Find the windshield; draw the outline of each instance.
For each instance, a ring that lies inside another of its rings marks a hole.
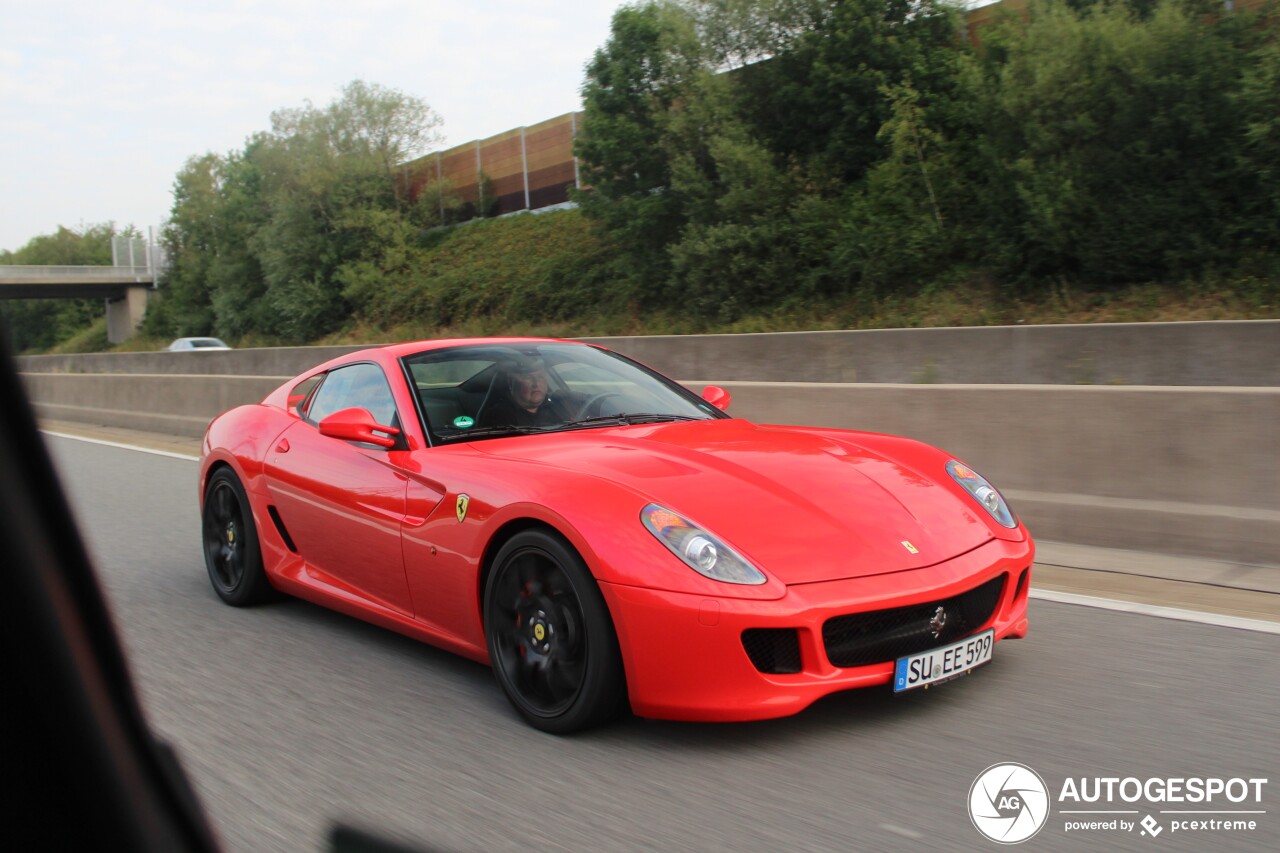
[[[531,343],[527,344],[459,346],[422,353],[403,359],[407,374],[417,394],[420,411],[433,444],[610,426],[728,417],[716,408],[677,384],[621,356],[589,346],[566,343]]]

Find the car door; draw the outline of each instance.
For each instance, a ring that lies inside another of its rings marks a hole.
[[[310,578],[341,594],[352,595],[406,615],[413,615],[401,544],[401,532],[406,510],[407,478],[391,458],[398,451],[321,435],[317,425],[321,419],[344,408],[359,407],[368,410],[379,424],[396,426],[401,422],[387,379],[379,364],[357,363],[330,370],[307,402],[303,420],[294,423],[276,442],[266,461],[267,484],[280,521],[305,563]]]

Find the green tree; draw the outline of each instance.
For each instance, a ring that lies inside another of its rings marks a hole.
[[[242,152],[193,158],[176,180],[174,206],[166,236],[173,266],[165,286],[166,298],[148,327],[190,334],[211,331],[234,337],[254,332],[288,341],[312,340],[348,322],[378,287],[405,273],[418,232],[438,214],[410,201],[400,184],[400,167],[438,140],[439,119],[422,100],[379,86],[357,81],[346,86],[337,100],[321,108],[310,104],[273,113],[271,130],[251,137]]]
[[[716,68],[734,70],[785,54],[794,49],[810,33],[820,30],[829,20],[835,6],[830,0],[686,0],[685,5],[694,19],[700,41],[713,55]]]
[[[909,80],[920,93],[947,93],[954,82],[954,52],[967,47],[959,41],[958,7],[941,0],[816,0],[774,5],[794,18],[775,22],[772,31],[786,34],[776,42],[781,49],[769,59],[746,68],[740,76],[742,114],[774,154],[803,161],[815,176],[824,174],[845,183],[859,180],[887,153],[880,129],[892,117],[892,106],[884,92]]]
[[[997,101],[1000,122],[992,134],[1011,176],[1021,223],[1022,269],[1033,275],[1063,275],[1101,283],[1148,280],[1193,275],[1203,268],[1233,263],[1228,238],[1237,193],[1243,189],[1235,148],[1243,127],[1232,101],[1247,63],[1252,39],[1236,21],[1216,21],[1178,3],[1164,2],[1145,19],[1123,6],[1096,8],[1082,17],[1059,5],[1037,6],[1023,38],[1014,43],[999,78]]]
[[[349,318],[369,291],[404,271],[407,245],[414,232],[409,201],[398,185],[399,165],[423,153],[424,147],[438,140],[435,130],[440,121],[424,102],[396,91],[357,81],[345,87],[340,98],[325,108],[307,107],[273,113],[273,130],[261,153],[269,220],[256,234],[256,249],[266,280],[266,331],[294,341],[310,339],[336,329]]]
[[[1280,258],[1276,250],[1280,245],[1280,42],[1270,41],[1258,47],[1245,69],[1238,101],[1244,128],[1239,151],[1240,167],[1248,179],[1240,195],[1240,216],[1236,227],[1240,243],[1250,262],[1255,264],[1259,261],[1274,274],[1280,271]]]
[[[887,123],[902,122],[891,92],[910,86],[917,136],[928,130],[923,111],[956,91],[956,57],[969,48],[958,40],[953,8],[930,0],[689,0],[623,8],[615,17],[610,41],[588,68],[584,130],[577,147],[591,191],[582,196],[585,212],[603,222],[653,283],[666,283],[665,297],[700,315],[727,320],[778,301],[827,296],[851,289],[862,269],[833,262],[854,257],[840,231],[852,221],[843,215],[841,200],[875,165],[896,152],[895,135],[882,132]],[[914,169],[929,184],[928,164],[916,157]]]
[[[974,239],[973,224],[977,202],[964,148],[946,135],[957,130],[934,104],[932,108],[908,80],[884,90],[891,111],[877,138],[887,145],[886,156],[846,193],[845,216],[833,263],[869,295],[912,292],[934,280],[963,258],[965,242]],[[946,106],[953,119],[960,106],[957,100],[949,100]]]
[[[161,236],[170,263],[161,286],[163,298],[153,299],[144,319],[144,332],[161,337],[172,336],[203,335],[213,333],[212,288],[209,284],[210,273],[222,248],[222,203],[218,176],[226,161],[212,153],[189,159],[175,179],[173,189],[175,202]]]
[[[672,263],[667,302],[695,316],[730,322],[748,311],[764,309],[785,300],[798,301],[826,293],[830,232],[838,211],[821,193],[812,192],[804,170],[782,160],[761,143],[737,112],[733,77],[708,71],[701,76],[682,108],[671,115],[668,144],[673,149],[671,194],[683,202],[686,222],[666,249]]]
[[[674,2],[649,2],[642,5],[621,7],[613,16],[610,38],[588,64],[583,91],[585,114],[582,131],[575,141],[575,153],[581,161],[581,180],[590,190],[576,196],[588,216],[604,221],[619,245],[633,257],[637,269],[651,282],[666,278],[666,246],[674,239],[685,220],[683,201],[672,190],[672,147],[668,128],[672,111],[682,108],[691,92],[694,80],[707,70],[707,62],[694,30],[693,19],[684,8]]]

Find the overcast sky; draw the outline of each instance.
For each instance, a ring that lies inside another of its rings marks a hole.
[[[422,99],[441,116],[447,147],[579,109],[583,67],[608,37],[610,17],[622,0],[263,0],[147,2],[143,0],[0,0],[0,203],[0,249],[16,250],[37,235],[109,221],[146,230],[168,217],[173,179],[190,156],[239,150],[250,133],[269,129],[273,109],[332,102],[346,83],[360,78]]]

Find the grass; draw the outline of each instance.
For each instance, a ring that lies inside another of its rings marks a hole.
[[[595,337],[684,334],[727,334],[767,332],[1005,325],[1028,325],[1280,319],[1280,302],[1253,304],[1228,287],[1189,294],[1180,288],[1145,284],[1132,286],[1102,297],[1083,293],[1069,299],[1044,302],[998,300],[982,293],[948,292],[884,300],[869,306],[862,302],[833,300],[801,307],[748,315],[730,323],[717,324],[666,313],[625,314],[546,322],[512,322],[486,316],[444,326],[418,321],[387,327],[360,324],[316,342],[326,344],[358,344],[440,337],[465,337],[495,335],[529,335],[561,337]]]
[[[108,351],[115,349],[108,343],[107,324],[107,317],[103,316],[94,320],[91,325],[51,348],[49,353],[88,353]]]
[[[1005,325],[1030,325],[1280,319],[1280,297],[1274,284],[1259,298],[1259,288],[1242,287],[1233,281],[1214,284],[1163,286],[1147,282],[1103,293],[1076,289],[1039,301],[1001,298],[991,287],[951,288],[908,297],[894,297],[869,303],[864,300],[831,300],[749,314],[730,323],[714,323],[671,312],[637,312],[593,313],[571,319],[514,321],[498,316],[482,316],[442,325],[419,318],[389,325],[354,321],[345,328],[310,343],[314,345],[358,345],[443,337],[454,338],[499,335],[522,335],[572,338],[688,334],[726,334],[767,332]],[[55,348],[54,352],[142,351],[163,349],[170,341],[139,337],[113,347],[106,345],[104,320]],[[237,347],[285,345],[289,343],[253,334],[230,342]]]
[[[627,284],[628,273],[597,229],[576,210],[482,222],[433,234],[430,245],[408,271],[372,290],[345,327],[309,343],[320,345],[359,345],[428,338],[522,335],[574,338],[688,334],[720,334],[819,330],[1271,319],[1280,318],[1280,279],[1229,275],[1171,284],[1141,282],[1122,287],[1092,288],[1062,281],[1033,298],[1013,296],[993,282],[975,276],[926,287],[916,294],[873,298],[858,296],[810,301],[783,298],[778,305],[721,323],[641,295],[644,290]],[[143,351],[164,349],[171,338],[138,337],[117,346],[107,345],[105,317],[50,352]],[[227,341],[240,348],[297,344],[259,333]]]

